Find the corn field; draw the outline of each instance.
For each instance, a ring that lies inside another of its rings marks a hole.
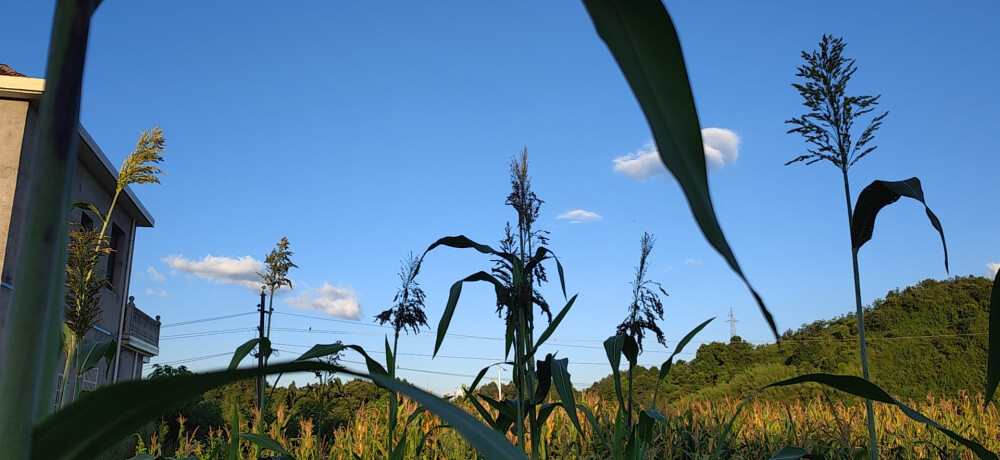
[[[813,399],[790,403],[772,402],[761,397],[748,401],[734,421],[728,440],[720,439],[740,400],[693,401],[681,407],[667,407],[664,412],[667,423],[657,425],[654,440],[645,458],[720,458],[753,459],[769,458],[786,445],[796,445],[829,459],[849,459],[867,457],[867,430],[864,424],[865,408],[862,400],[845,401],[817,395]],[[289,420],[284,405],[279,405],[274,423],[263,425],[263,432],[276,440],[298,460],[316,460],[385,457],[386,402],[381,400],[359,407],[350,423],[329,433],[317,433],[312,419],[300,421],[299,437],[286,437]],[[974,454],[927,425],[912,421],[896,408],[882,404],[875,406],[880,423],[877,428],[883,454],[890,458],[908,459],[941,458],[973,459]],[[977,439],[988,449],[1000,450],[1000,413],[995,405],[984,406],[982,396],[960,392],[956,397],[947,399],[928,395],[923,400],[907,402],[910,406],[952,428],[961,435]],[[234,427],[186,427],[183,418],[177,439],[166,439],[166,425],[162,422],[132,436],[137,454],[168,455],[206,460],[229,459]],[[406,458],[434,459],[479,458],[475,449],[433,415],[424,411],[408,432]],[[608,453],[598,434],[587,424],[582,434],[577,436],[566,414],[557,411],[543,425],[540,449],[544,457],[572,459],[606,458]],[[606,433],[611,432],[616,408],[591,392],[583,392],[580,403],[591,409]],[[261,422],[260,412],[255,410],[253,420],[241,420],[237,432],[248,433]],[[255,446],[243,438],[239,442],[239,458],[251,458]],[[398,407],[400,418],[414,412],[418,405],[404,398]],[[455,403],[471,414],[474,410],[463,399]]]

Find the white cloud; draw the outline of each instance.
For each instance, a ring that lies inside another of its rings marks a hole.
[[[739,155],[738,149],[740,142],[739,136],[733,131],[726,129],[713,127],[702,129],[702,135],[707,164],[709,168],[717,168],[734,163]]]
[[[158,282],[162,282],[165,280],[164,276],[157,271],[154,267],[150,266],[147,269],[147,273],[150,275],[153,280],[154,281]]]
[[[165,290],[162,289],[158,291],[155,291],[151,288],[147,288],[145,292],[147,295],[161,297],[165,298],[169,296],[168,295]]]
[[[1000,271],[1000,262],[990,262],[992,263],[987,263],[987,267],[989,271],[990,275],[991,278],[995,278],[997,275],[999,269]]]
[[[571,224],[596,221],[602,219],[602,216],[594,212],[581,209],[574,210],[563,213],[557,216],[557,219],[563,219],[570,220]]]
[[[257,273],[264,270],[263,263],[248,255],[235,259],[227,257],[219,257],[208,255],[200,261],[194,261],[179,255],[171,255],[162,259],[171,269],[194,275],[204,279],[215,281],[219,283],[239,285],[258,292],[263,284]]]
[[[613,169],[630,177],[641,182],[661,173],[666,171],[652,142],[648,142],[635,153],[630,153],[613,159],[614,164]]]
[[[356,320],[360,318],[360,307],[356,293],[353,288],[334,287],[325,281],[321,287],[310,290],[299,296],[284,299],[284,302],[296,308],[316,311],[324,313],[330,316]]]
[[[684,261],[684,264],[689,265],[702,265],[702,261],[694,259],[689,258]]]
[[[702,129],[703,145],[706,157],[706,163],[709,169],[717,169],[723,166],[733,164],[739,156],[738,148],[740,143],[740,137],[731,130],[713,127]],[[613,159],[613,169],[641,182],[667,171],[666,170],[653,143],[648,142],[636,151]]]

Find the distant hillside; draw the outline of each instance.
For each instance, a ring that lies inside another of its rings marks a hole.
[[[865,318],[872,380],[898,399],[922,399],[929,392],[942,396],[954,395],[962,389],[974,394],[984,391],[987,348],[988,312],[992,281],[986,278],[970,276],[939,281],[927,280],[901,290],[892,291],[865,310]],[[741,397],[769,383],[793,376],[814,372],[823,372],[861,375],[856,319],[854,313],[830,320],[820,320],[784,334],[780,345],[754,346],[736,338],[729,343],[714,342],[700,346],[693,361],[677,363],[661,385],[662,402],[667,403],[689,398]],[[654,368],[636,371],[634,385],[643,399],[650,399],[658,370]],[[786,398],[805,396],[820,391],[817,386],[770,390],[769,397]],[[590,388],[608,398],[614,398],[614,387],[609,375]]]

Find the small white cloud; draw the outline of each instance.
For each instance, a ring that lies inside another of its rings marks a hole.
[[[165,280],[164,276],[157,271],[154,267],[151,266],[147,268],[147,272],[155,282],[162,282]]]
[[[714,127],[702,129],[703,146],[706,157],[706,164],[709,169],[717,169],[723,166],[732,164],[738,159],[740,139],[736,133],[727,129]],[[650,141],[634,152],[613,159],[613,169],[641,182],[660,174],[667,172],[652,141]]]
[[[321,312],[333,317],[356,320],[360,318],[360,307],[356,293],[353,288],[334,287],[325,281],[321,287],[307,291],[300,296],[285,298],[284,302],[296,308]]]
[[[990,262],[992,263],[987,263],[987,267],[989,271],[990,275],[991,278],[995,278],[997,275],[999,269],[1000,271],[1000,262]]]
[[[684,264],[689,265],[702,265],[702,261],[694,259],[688,258],[689,259],[685,259]]]
[[[702,135],[707,164],[709,168],[715,169],[735,163],[739,154],[738,149],[740,142],[739,136],[733,131],[726,129],[713,127],[702,129]]]
[[[194,261],[179,255],[171,255],[162,259],[171,269],[191,274],[204,279],[226,284],[236,284],[258,292],[263,284],[257,273],[264,271],[263,263],[248,255],[235,259],[227,257],[219,257],[208,255],[200,261]]]
[[[666,171],[661,161],[653,143],[650,141],[634,153],[630,153],[613,159],[614,164],[613,169],[618,172],[622,173],[638,181],[642,182],[654,176]]]
[[[145,292],[147,295],[161,297],[165,298],[169,296],[168,295],[165,290],[162,289],[158,291],[155,291],[151,288],[147,288]]]
[[[602,220],[602,216],[594,212],[581,209],[574,210],[563,213],[557,216],[558,219],[570,220],[571,225],[572,224]]]

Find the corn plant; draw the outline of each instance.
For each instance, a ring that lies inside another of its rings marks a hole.
[[[91,202],[75,202],[72,207],[94,212],[101,221],[100,230],[84,227],[81,222],[78,230],[70,231],[66,272],[66,290],[63,337],[63,348],[65,359],[62,383],[58,406],[63,407],[79,393],[79,378],[85,372],[95,367],[99,359],[104,358],[110,364],[115,352],[115,340],[95,341],[85,339],[86,334],[98,320],[101,312],[100,301],[101,288],[108,284],[103,271],[97,268],[100,258],[114,251],[108,244],[107,231],[119,197],[126,187],[133,184],[160,183],[159,176],[166,174],[157,166],[161,161],[166,141],[160,128],[156,127],[149,131],[143,131],[134,151],[127,156],[120,167],[112,200],[107,211],[103,213]],[[68,391],[71,374],[75,376],[76,383],[72,392]]]
[[[652,129],[661,159],[681,185],[703,234],[728,262],[731,268],[746,281],[719,227],[708,192],[704,155],[698,121],[678,39],[670,17],[662,3],[656,0],[631,2],[626,5],[608,0],[583,0],[599,33],[608,46],[626,77]],[[925,212],[944,242],[944,235],[939,221],[926,205],[918,178],[897,182],[875,181],[862,191],[850,222],[854,257],[862,245],[871,238],[877,213],[885,206],[904,196],[916,199],[925,205]],[[817,382],[854,395],[895,405],[909,417],[932,426],[956,441],[972,449],[983,458],[998,458],[979,444],[956,434],[896,400],[877,386],[862,378],[824,374],[811,374],[771,384],[779,386],[808,382]],[[824,155],[814,159],[836,160],[845,168],[870,151],[864,144],[855,149],[846,130],[837,133],[838,150],[816,150]],[[750,289],[777,339],[778,335],[772,318],[759,296]],[[848,111],[844,110],[834,113],[831,105],[829,118],[841,119]],[[815,143],[831,137],[818,135],[806,139]],[[806,117],[808,122],[824,119],[820,114],[818,118]],[[844,94],[842,88],[830,94]],[[947,252],[945,247],[945,266],[947,271]],[[876,449],[872,441],[872,456]],[[868,135],[873,136],[874,130],[869,130]],[[858,104],[856,99],[847,102]],[[863,132],[860,140],[867,138]]]
[[[424,310],[425,294],[415,279],[419,272],[420,262],[411,252],[407,259],[402,262],[399,274],[401,285],[393,299],[394,305],[376,316],[376,321],[381,324],[390,323],[394,333],[393,344],[391,350],[386,338],[386,368],[391,379],[395,377],[399,336],[401,331],[411,332],[418,334],[421,326],[427,326]],[[393,442],[397,425],[398,405],[398,395],[390,390],[389,397],[389,406],[387,412],[387,429],[385,448],[389,459],[402,459],[406,451],[407,439],[407,431],[411,422],[426,409],[421,406],[416,408],[408,418],[398,442]]]
[[[491,365],[481,370],[467,394],[479,412],[495,430],[505,434],[513,425],[518,447],[530,452],[531,458],[540,458],[540,426],[558,404],[543,404],[554,381],[563,406],[579,432],[568,367],[568,359],[555,359],[551,353],[542,360],[535,361],[536,351],[552,333],[575,301],[576,296],[570,299],[554,319],[549,305],[537,288],[548,279],[542,262],[551,259],[555,260],[564,298],[566,294],[562,267],[553,253],[544,245],[548,243],[547,232],[534,228],[542,202],[531,188],[527,148],[509,161],[511,190],[505,202],[518,213],[516,231],[508,221],[499,250],[473,241],[465,236],[445,237],[430,245],[423,256],[438,246],[469,248],[497,257],[490,272],[480,271],[453,284],[448,301],[438,327],[434,355],[438,352],[445,336],[465,282],[483,281],[493,284],[496,300],[496,312],[505,322],[505,357],[509,357],[513,348],[513,378],[517,394],[515,400],[499,401],[472,392]],[[544,332],[535,339],[535,305],[549,322]],[[491,416],[475,398],[482,398],[499,412],[495,418]]]
[[[876,215],[881,208],[905,196],[924,202],[919,180],[915,178],[897,182],[875,181],[861,192],[856,209],[852,206],[848,170],[858,161],[876,149],[878,145],[869,145],[888,112],[873,117],[856,140],[852,140],[854,122],[861,117],[874,111],[881,96],[850,96],[846,94],[847,85],[856,70],[855,61],[842,56],[845,45],[842,39],[823,34],[819,51],[801,52],[806,64],[799,67],[796,76],[805,79],[805,84],[794,83],[793,86],[803,98],[809,112],[801,116],[785,121],[795,127],[787,132],[801,134],[810,145],[809,152],[786,163],[804,162],[808,165],[825,160],[830,162],[840,170],[843,178],[848,220],[852,238],[852,259],[857,322],[862,372],[864,380],[870,380],[858,260],[858,250],[871,237]],[[866,399],[871,459],[878,459],[878,445],[872,400]],[[939,232],[944,246],[944,236],[939,220],[924,204],[932,224]],[[945,245],[945,267],[947,272],[947,250]]]

